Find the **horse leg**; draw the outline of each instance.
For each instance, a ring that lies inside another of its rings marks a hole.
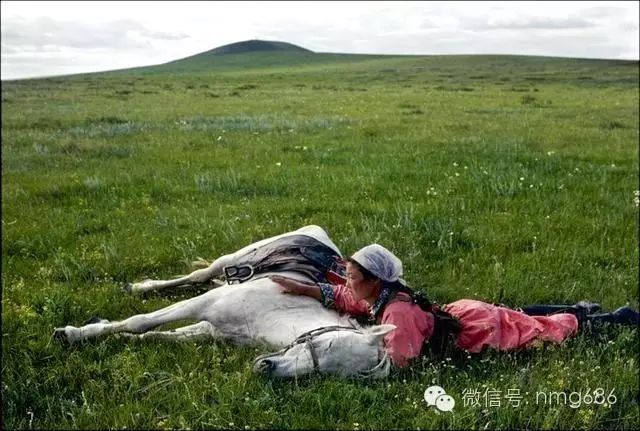
[[[215,260],[208,268],[196,270],[188,275],[171,280],[146,280],[136,283],[128,283],[123,286],[122,290],[129,293],[139,293],[167,288],[183,286],[187,286],[204,283],[214,278],[223,274],[224,267],[237,262],[239,258],[253,251],[258,248],[284,236],[292,233],[287,233],[262,240],[248,245],[233,253],[222,256]],[[310,228],[315,228],[314,231],[318,229],[326,236],[324,231],[316,226],[312,226],[304,228],[298,230],[302,231]],[[223,283],[219,282],[217,287]]]
[[[123,288],[124,291],[130,293],[141,293],[155,290],[183,286],[189,286],[197,284],[202,284],[214,279],[214,277],[222,275],[224,267],[230,264],[232,255],[226,255],[217,259],[206,268],[196,270],[185,276],[170,280],[146,280],[136,283],[127,283]],[[215,283],[218,287],[223,284],[218,279]]]
[[[176,329],[168,331],[150,331],[140,334],[136,334],[124,333],[125,336],[142,340],[155,340],[180,341],[200,341],[211,338],[214,338],[216,335],[214,326],[209,321],[201,321],[201,322]]]
[[[195,298],[191,298],[150,313],[136,315],[119,322],[110,322],[102,320],[95,323],[91,323],[80,327],[69,326],[54,329],[54,337],[62,341],[74,342],[86,339],[114,333],[123,332],[142,333],[163,324],[175,321],[190,319],[196,319],[200,320],[200,315],[202,311],[211,301],[211,297],[206,293]]]

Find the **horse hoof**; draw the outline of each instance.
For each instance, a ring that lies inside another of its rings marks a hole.
[[[131,294],[133,290],[133,285],[130,283],[126,283],[121,287],[121,291],[124,293]]]
[[[68,338],[64,329],[65,328],[56,328],[53,334],[53,338],[57,341],[61,343],[64,343],[68,341]]]

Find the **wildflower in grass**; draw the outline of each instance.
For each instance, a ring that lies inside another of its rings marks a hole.
[[[635,190],[637,191],[634,191],[634,203],[636,207],[640,206],[640,192],[639,190]]]
[[[281,162],[277,162],[276,165],[277,166],[279,167],[283,164]]]
[[[31,407],[29,407],[27,411],[27,415],[29,416],[29,427],[31,430],[33,420],[34,418],[34,414]]]

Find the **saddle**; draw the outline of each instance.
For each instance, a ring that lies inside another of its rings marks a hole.
[[[305,275],[317,283],[328,283],[337,284],[344,283],[345,277],[345,266],[342,258],[337,251],[312,237],[300,234],[283,237],[251,250],[237,259],[235,264],[224,267],[224,273],[228,283],[240,283],[265,273],[282,271],[295,272]]]

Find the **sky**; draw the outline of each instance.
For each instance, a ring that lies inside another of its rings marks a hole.
[[[317,52],[435,55],[452,54],[504,54],[639,60],[639,1],[515,2],[275,2],[48,2],[1,1],[1,76],[2,80],[100,71],[159,64],[189,56],[227,44],[251,39],[274,40],[292,43]]]

